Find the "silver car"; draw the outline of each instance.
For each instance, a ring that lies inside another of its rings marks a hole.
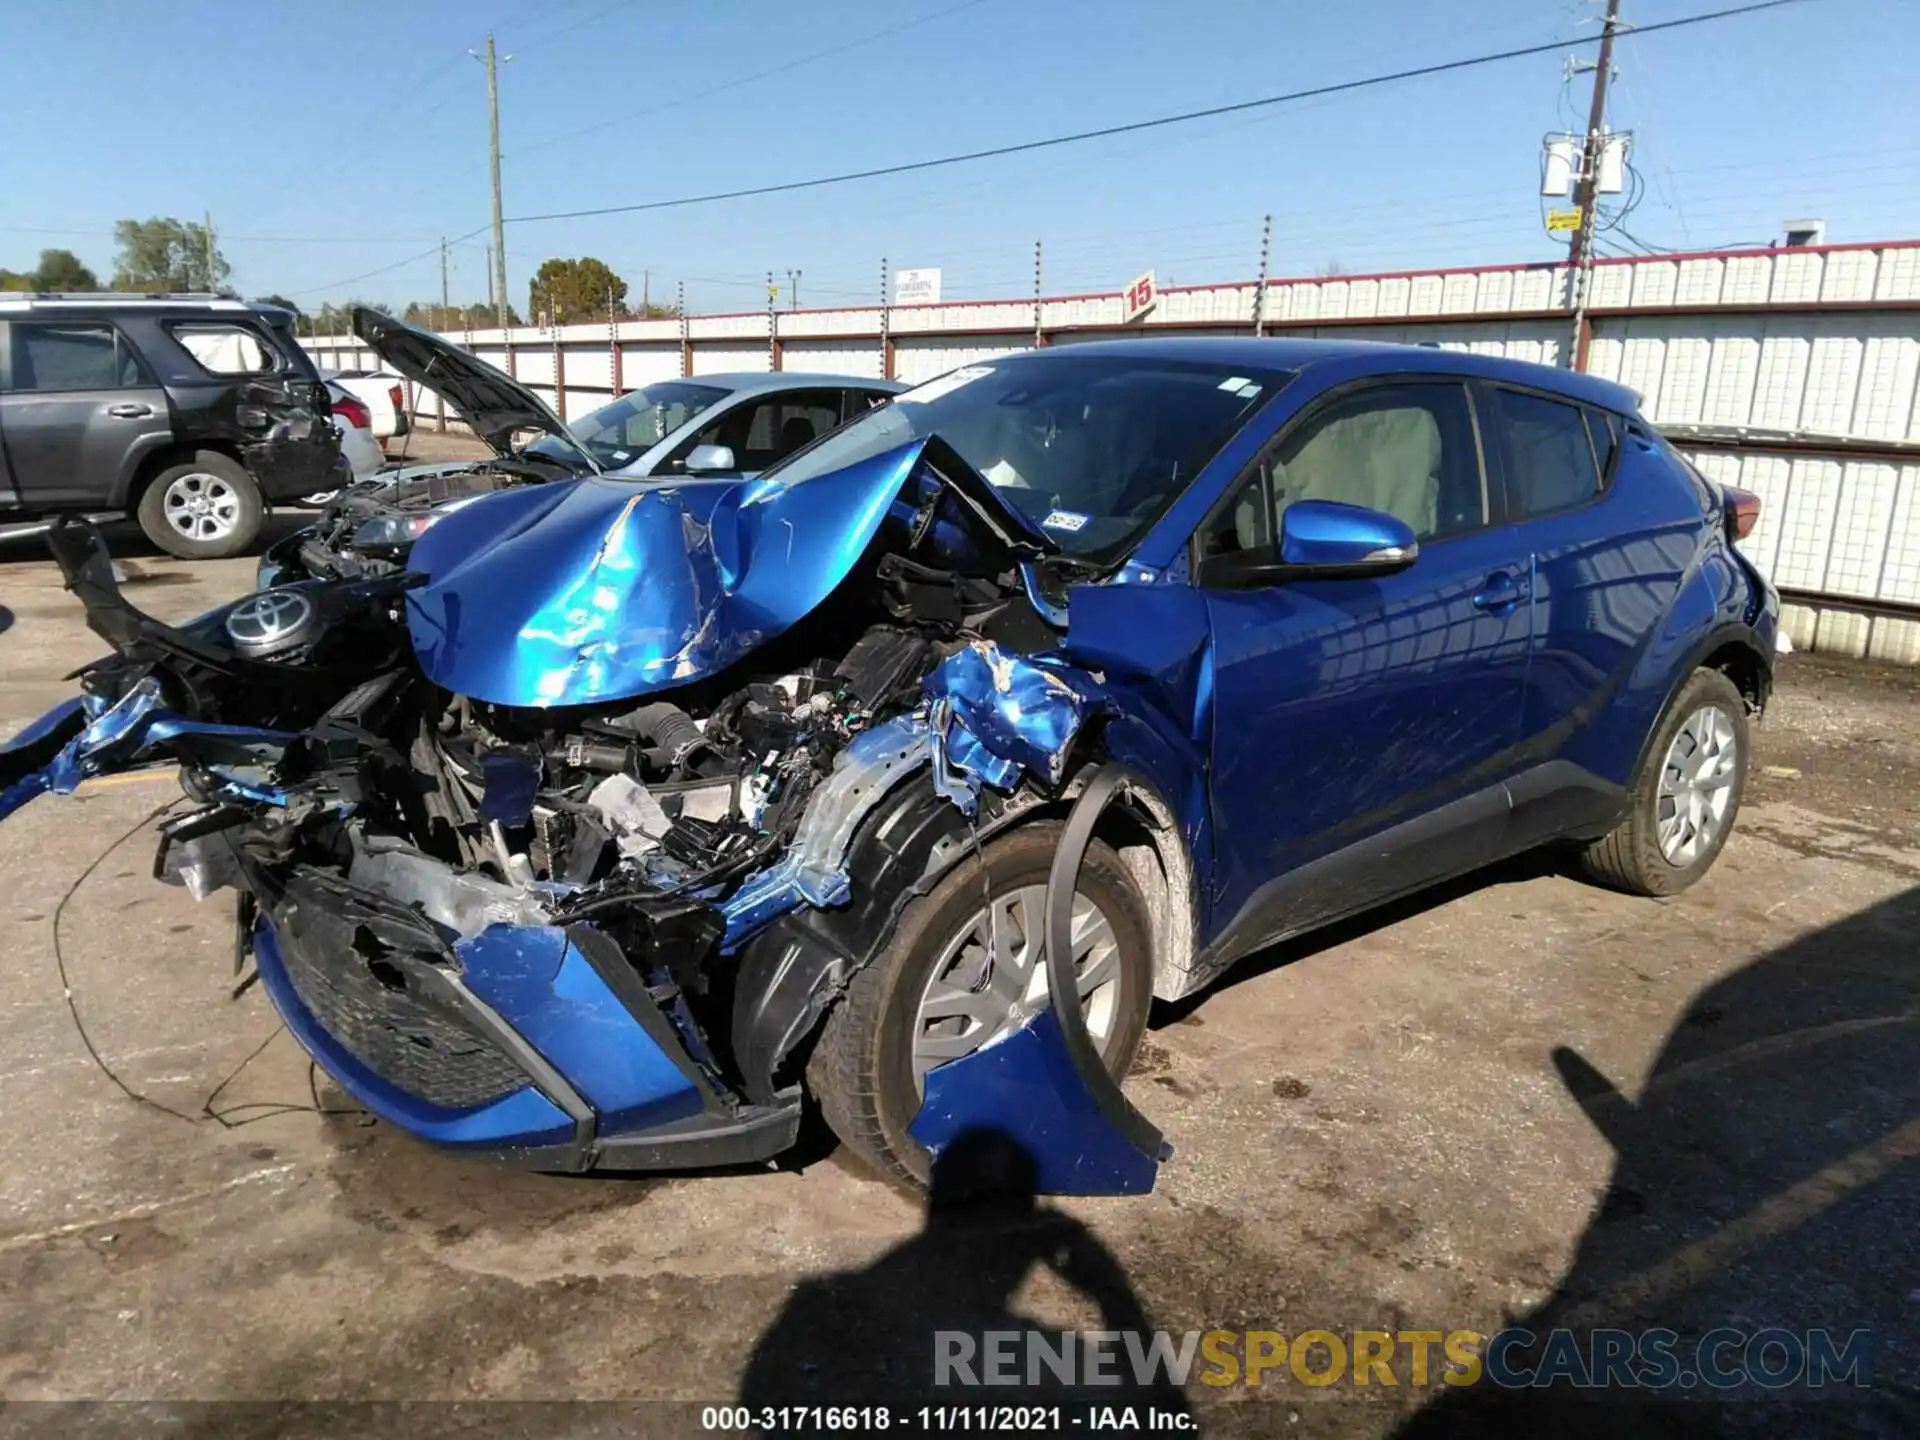
[[[354,328],[392,370],[433,391],[495,452],[489,458],[389,468],[333,496],[316,523],[273,546],[260,562],[258,585],[376,573],[402,563],[413,542],[453,507],[498,489],[597,475],[641,479],[695,475],[724,479],[755,474],[907,388],[898,382],[841,375],[789,372],[720,374],[665,380],[642,387],[570,422],[563,422],[534,390],[444,339],[374,311],[357,310]]]

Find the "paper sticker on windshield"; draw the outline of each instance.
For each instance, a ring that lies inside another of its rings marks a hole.
[[[1080,531],[1088,522],[1091,517],[1082,513],[1059,510],[1053,510],[1040,522],[1043,528],[1071,533]]]
[[[1225,392],[1238,392],[1250,383],[1249,377],[1231,376],[1219,384],[1218,389]]]
[[[937,400],[971,382],[993,373],[991,367],[975,366],[958,369],[893,397],[895,404],[927,403]]]
[[[631,459],[630,452],[623,450],[617,450],[613,452],[611,457],[614,461],[623,463]]]
[[[1261,391],[1261,384],[1254,382],[1249,382],[1241,386],[1237,393],[1240,398],[1249,400],[1255,398]]]

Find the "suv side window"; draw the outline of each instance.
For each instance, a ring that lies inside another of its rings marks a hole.
[[[1286,431],[1262,459],[1240,493],[1208,526],[1201,538],[1202,555],[1268,548],[1275,543],[1282,514],[1291,502],[1306,499],[1338,501],[1382,511],[1407,523],[1422,542],[1467,532],[1486,524],[1485,494],[1473,414],[1464,384],[1446,381],[1374,385],[1336,400]]]
[[[1510,496],[1516,520],[1553,513],[1585,504],[1600,492],[1600,472],[1586,414],[1579,405],[1522,392],[1501,389],[1498,394],[1500,426],[1505,439]]]
[[[178,324],[169,327],[174,339],[206,371],[214,376],[230,377],[270,373],[277,368],[277,361],[272,350],[251,330],[237,324]]]
[[[11,389],[17,391],[55,392],[121,388],[144,383],[139,361],[129,345],[112,325],[17,321],[12,324]]]

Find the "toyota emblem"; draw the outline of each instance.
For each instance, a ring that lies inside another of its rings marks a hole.
[[[226,633],[240,652],[252,654],[265,653],[285,648],[303,638],[313,616],[313,604],[305,594],[296,589],[275,589],[258,593],[242,601],[229,612],[225,622]]]

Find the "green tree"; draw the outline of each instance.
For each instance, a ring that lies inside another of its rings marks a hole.
[[[460,306],[442,306],[436,302],[415,301],[407,304],[399,317],[406,322],[442,334],[455,333],[465,330],[490,330],[498,327],[494,307],[478,302]],[[513,326],[522,323],[517,313],[509,311],[508,323]]]
[[[300,306],[290,299],[277,294],[271,294],[257,298],[257,303],[283,308],[293,312],[297,320],[304,318],[304,313]]]
[[[210,230],[171,218],[155,218],[144,221],[129,219],[117,222],[114,231],[118,249],[113,285],[114,290],[152,292],[221,290],[231,273],[231,267],[219,251]]]
[[[32,277],[37,290],[55,292],[92,292],[101,288],[95,273],[70,251],[62,249],[46,249],[41,252],[38,266]]]
[[[590,256],[577,259],[549,259],[542,263],[530,284],[530,314],[534,321],[560,324],[607,318],[610,308],[615,315],[623,315],[628,285],[603,262]]]
[[[96,275],[71,252],[63,249],[48,249],[41,252],[38,266],[32,271],[23,273],[0,269],[0,292],[87,292],[100,290]]]

